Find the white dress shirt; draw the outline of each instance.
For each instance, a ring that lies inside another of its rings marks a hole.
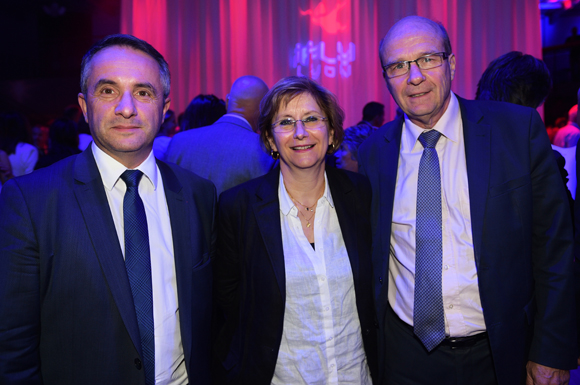
[[[179,385],[188,383],[179,324],[179,311],[171,224],[161,175],[152,152],[146,160],[136,168],[144,173],[139,184],[139,193],[145,208],[150,246],[154,323],[155,353],[155,378],[156,384],[165,385]],[[97,147],[93,141],[92,149],[103,183],[123,255],[125,254],[124,239],[123,200],[126,190],[126,185],[120,177],[127,168]]]
[[[303,232],[297,209],[285,189],[281,173],[278,193],[280,204],[280,216],[285,267],[286,291],[283,333],[272,384],[371,384],[370,374],[363,345],[360,323],[357,310],[354,284],[350,262],[325,174],[325,192],[317,203],[314,221],[314,231],[315,251]]]
[[[470,336],[486,330],[478,287],[478,282],[473,245],[467,172],[463,128],[459,106],[456,96],[451,92],[451,101],[445,113],[433,128],[442,134],[436,146],[441,171],[442,205],[442,236],[443,240],[442,287],[446,335],[456,337]],[[402,135],[394,200],[391,239],[391,255],[389,261],[389,276],[388,299],[393,309],[404,322],[413,325],[414,290],[415,280],[415,246],[417,187],[419,163],[423,152],[423,147],[417,138],[424,130],[405,117]]]

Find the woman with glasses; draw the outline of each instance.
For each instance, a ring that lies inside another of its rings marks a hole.
[[[325,169],[325,155],[339,148],[343,137],[343,113],[335,98],[329,91],[307,78],[293,76],[280,80],[261,101],[259,123],[262,142],[272,157],[280,160],[280,165],[267,175],[250,181],[225,192],[220,196],[218,239],[218,251],[215,260],[215,298],[222,312],[224,321],[217,338],[215,353],[219,361],[218,381],[222,383],[281,384],[337,384],[346,383],[371,384],[377,363],[375,319],[371,283],[370,183],[361,175],[332,168]]]

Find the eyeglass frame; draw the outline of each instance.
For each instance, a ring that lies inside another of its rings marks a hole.
[[[276,132],[291,132],[297,129],[297,122],[301,122],[304,128],[307,129],[305,125],[304,120],[309,118],[313,116],[312,115],[308,117],[303,119],[299,119],[285,118],[278,121],[272,124],[272,130]],[[290,130],[275,131],[278,124],[282,121],[287,119],[291,121],[292,121],[292,127],[294,127]],[[326,117],[321,116],[316,118],[323,122],[325,121],[329,121],[327,117]],[[312,128],[310,129],[317,129],[322,127],[322,124],[320,127]]]
[[[391,79],[407,75],[410,71],[411,63],[415,63],[419,69],[424,70],[428,70],[440,67],[442,66],[444,61],[449,59],[454,53],[438,52],[437,53],[433,53],[422,56],[414,60],[408,61],[403,61],[391,63],[383,66],[382,67],[385,78]],[[423,69],[419,66],[418,61],[426,57],[430,57],[431,56],[440,56],[443,60],[440,65],[435,66],[427,69]],[[407,65],[407,71],[403,74],[390,77],[387,74],[387,68],[385,67],[390,67],[397,64],[401,64],[403,63]]]

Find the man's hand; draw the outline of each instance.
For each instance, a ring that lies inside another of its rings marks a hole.
[[[526,385],[568,385],[569,383],[570,375],[568,370],[554,369],[528,360],[526,367],[527,374]]]

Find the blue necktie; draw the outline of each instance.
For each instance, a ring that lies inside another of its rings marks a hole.
[[[415,288],[414,299],[414,331],[428,351],[433,350],[445,337],[445,330],[442,293],[442,222],[440,170],[438,156],[435,147],[441,134],[433,129],[422,133],[418,139],[424,148],[419,167],[417,193],[416,234]]]
[[[138,193],[138,186],[143,174],[140,170],[126,170],[121,176],[127,187],[123,202],[124,229],[125,243],[125,258],[126,268],[132,292],[139,329],[143,356],[143,365],[145,372],[146,384],[151,385],[155,384],[155,357],[152,285],[149,241],[146,215],[143,202]]]

